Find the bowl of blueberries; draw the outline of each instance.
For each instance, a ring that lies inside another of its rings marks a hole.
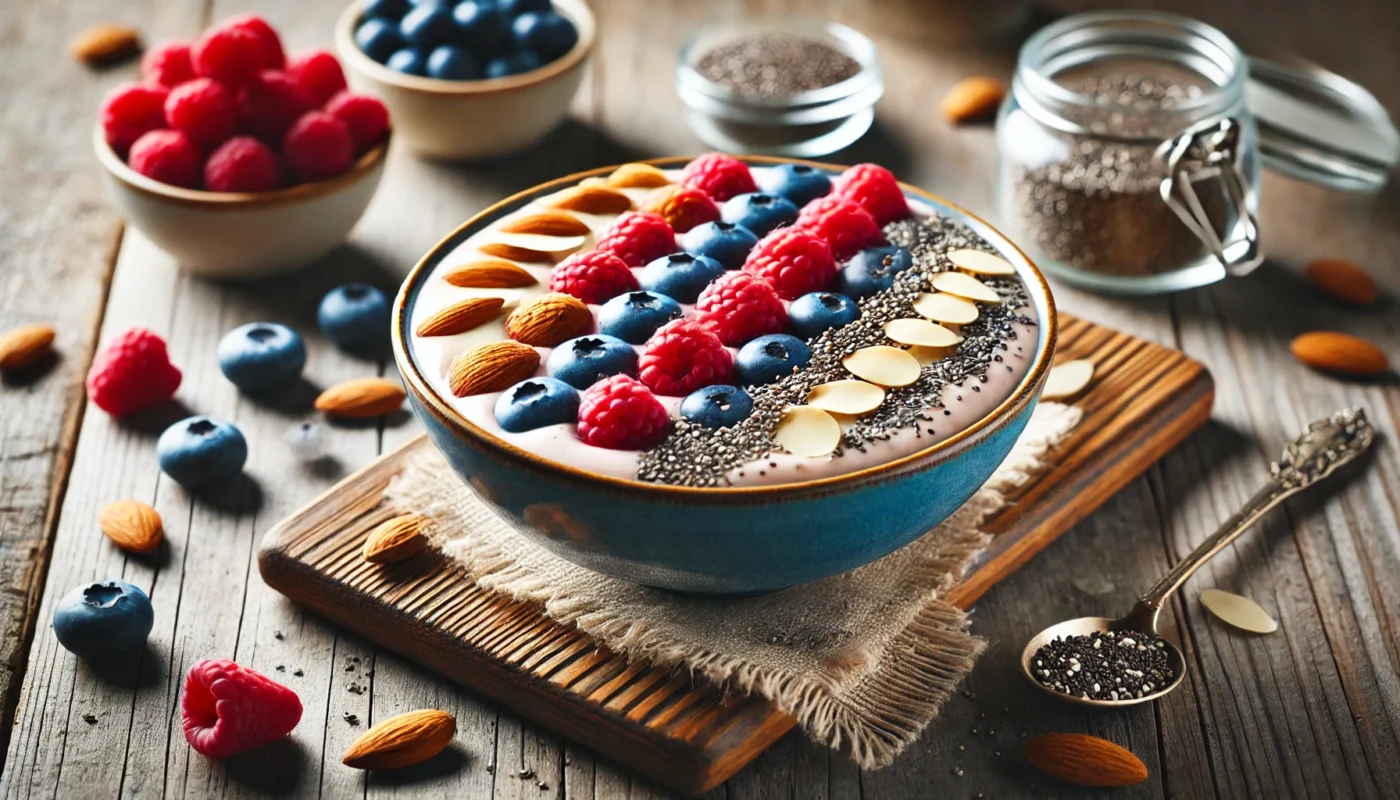
[[[593,15],[583,0],[359,0],[346,9],[336,28],[336,46],[347,69],[349,82],[359,91],[378,96],[391,111],[397,140],[420,156],[445,160],[472,160],[497,158],[527,149],[556,127],[566,116],[592,48],[595,28]]]

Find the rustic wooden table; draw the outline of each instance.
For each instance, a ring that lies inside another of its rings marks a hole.
[[[685,31],[708,17],[801,6],[877,33],[889,82],[874,131],[837,161],[879,160],[907,180],[991,214],[994,149],[990,128],[951,129],[931,110],[947,86],[970,73],[1009,75],[1015,44],[970,49],[928,41],[940,20],[918,3],[596,1],[603,37],[571,120],[535,152],[496,164],[461,168],[428,163],[395,152],[380,193],[349,243],[303,275],[280,282],[228,287],[188,278],[120,219],[101,191],[88,137],[102,93],[135,73],[131,66],[94,74],[66,58],[70,36],[101,18],[134,23],[152,39],[189,35],[213,20],[254,8],[282,29],[291,48],[327,45],[337,0],[12,0],[0,6],[0,34],[10,66],[1,73],[0,327],[43,321],[58,328],[58,361],[0,387],[0,745],[7,745],[0,794],[11,796],[381,795],[568,798],[655,797],[666,793],[611,763],[293,606],[258,579],[252,557],[261,532],[343,476],[416,433],[406,415],[379,426],[336,429],[333,468],[309,471],[295,464],[280,438],[289,424],[309,417],[309,396],[270,408],[238,396],[216,371],[213,346],[226,329],[257,318],[288,322],[310,336],[309,379],[317,385],[393,370],[391,364],[348,358],[314,334],[314,302],[328,287],[357,278],[392,289],[421,252],[469,214],[507,193],[579,168],[702,149],[686,129],[670,86],[673,54]],[[1306,329],[1351,330],[1400,357],[1400,185],[1373,197],[1346,197],[1270,175],[1264,182],[1263,228],[1272,261],[1249,278],[1167,298],[1113,301],[1055,287],[1063,309],[1181,349],[1210,366],[1218,387],[1213,422],[978,604],[975,629],[992,643],[967,685],[922,740],[889,769],[863,774],[845,760],[792,734],[713,794],[717,797],[1020,797],[1076,794],[1031,772],[1017,756],[1023,736],[1049,731],[1088,731],[1127,745],[1147,762],[1152,778],[1118,796],[1400,797],[1400,462],[1395,445],[1400,408],[1396,381],[1342,382],[1307,371],[1288,356],[1288,339]],[[1026,636],[1053,620],[1126,608],[1137,593],[1209,532],[1255,488],[1282,442],[1307,421],[1353,403],[1366,406],[1385,439],[1363,473],[1287,505],[1205,568],[1172,606],[1166,622],[1185,645],[1192,670],[1183,688],[1152,708],[1089,714],[1040,697],[1016,675],[1015,656]],[[101,412],[86,413],[82,379],[96,344],[135,324],[165,333],[186,376],[178,398],[187,408],[236,421],[251,443],[248,480],[223,497],[198,501],[159,475],[151,448],[177,409],[118,424]],[[1269,0],[1172,0],[1176,9],[1220,25],[1253,52],[1296,52],[1363,82],[1400,115],[1394,44],[1400,33],[1400,5],[1384,0],[1277,6]],[[184,668],[203,657],[231,657],[289,682],[306,704],[305,720],[289,740],[223,764],[190,755],[175,708]],[[149,653],[129,675],[92,670],[59,647],[47,627],[54,600],[80,581],[118,576],[147,588],[157,609]],[[424,769],[368,777],[339,765],[339,755],[358,732],[342,715],[372,720],[425,705],[454,712],[461,728],[453,749]],[[1349,311],[1322,300],[1298,278],[1298,264],[1321,255],[1355,258],[1385,283],[1391,300],[1375,310]],[[96,532],[97,510],[124,496],[152,501],[166,519],[169,551],[156,561],[124,557]],[[1240,635],[1206,616],[1196,596],[1211,585],[1253,596],[1283,624],[1273,636]],[[509,775],[529,768],[548,789]],[[1057,11],[1103,4],[1071,0]]]

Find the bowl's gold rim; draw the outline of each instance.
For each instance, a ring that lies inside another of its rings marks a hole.
[[[1033,364],[1015,391],[996,408],[954,436],[902,458],[857,471],[804,482],[742,487],[693,487],[640,481],[603,475],[554,462],[505,442],[472,424],[438,396],[410,356],[404,334],[409,293],[447,251],[457,246],[458,237],[505,206],[572,185],[588,177],[610,174],[619,164],[571,174],[521,191],[480,211],[439,241],[413,266],[402,284],[394,305],[391,335],[394,357],[407,385],[435,416],[490,448],[519,462],[558,477],[568,477],[607,487],[664,496],[684,497],[687,501],[822,493],[830,489],[855,488],[902,475],[911,466],[927,467],[956,454],[957,447],[968,439],[1008,423],[1017,409],[1030,403],[1050,368],[1058,336],[1058,318],[1049,283],[1028,255],[982,218],[938,196],[900,182],[902,189],[928,201],[953,209],[981,227],[1019,256],[1045,306],[1037,321],[1044,331],[1043,345],[1038,347]],[[828,171],[841,171],[845,166],[790,158],[738,155],[745,162],[766,164],[801,163]],[[680,156],[651,159],[643,162],[665,168],[685,163],[691,157]]]

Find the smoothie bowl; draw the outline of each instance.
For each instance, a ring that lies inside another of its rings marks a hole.
[[[1041,273],[1005,237],[966,211],[901,183],[875,165],[841,168],[795,161],[710,155],[595,170],[534,187],[487,209],[440,242],[413,268],[398,297],[393,324],[394,355],[429,436],[466,484],[522,534],[565,559],[607,575],[675,591],[723,596],[771,591],[851,570],[907,544],[949,516],[992,474],[1026,425],[1050,368],[1056,328],[1053,300]]]

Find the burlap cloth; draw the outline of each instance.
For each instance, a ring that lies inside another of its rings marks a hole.
[[[793,716],[812,739],[847,753],[863,768],[884,767],[923,731],[972,666],[985,643],[968,633],[968,614],[939,599],[988,541],[981,522],[1007,504],[1004,493],[1034,477],[1046,452],[1064,439],[1081,417],[1077,408],[1046,402],[1040,405],[1010,455],[981,489],[950,518],[905,548],[852,572],[760,597],[726,602],[686,599],[585,570],[541,549],[515,533],[458,480],[435,450],[427,450],[407,466],[385,493],[397,507],[433,518],[429,536],[445,554],[460,561],[480,586],[542,605],[546,615],[564,624],[575,625],[615,652],[666,666],[681,666],[731,691],[757,693]]]

